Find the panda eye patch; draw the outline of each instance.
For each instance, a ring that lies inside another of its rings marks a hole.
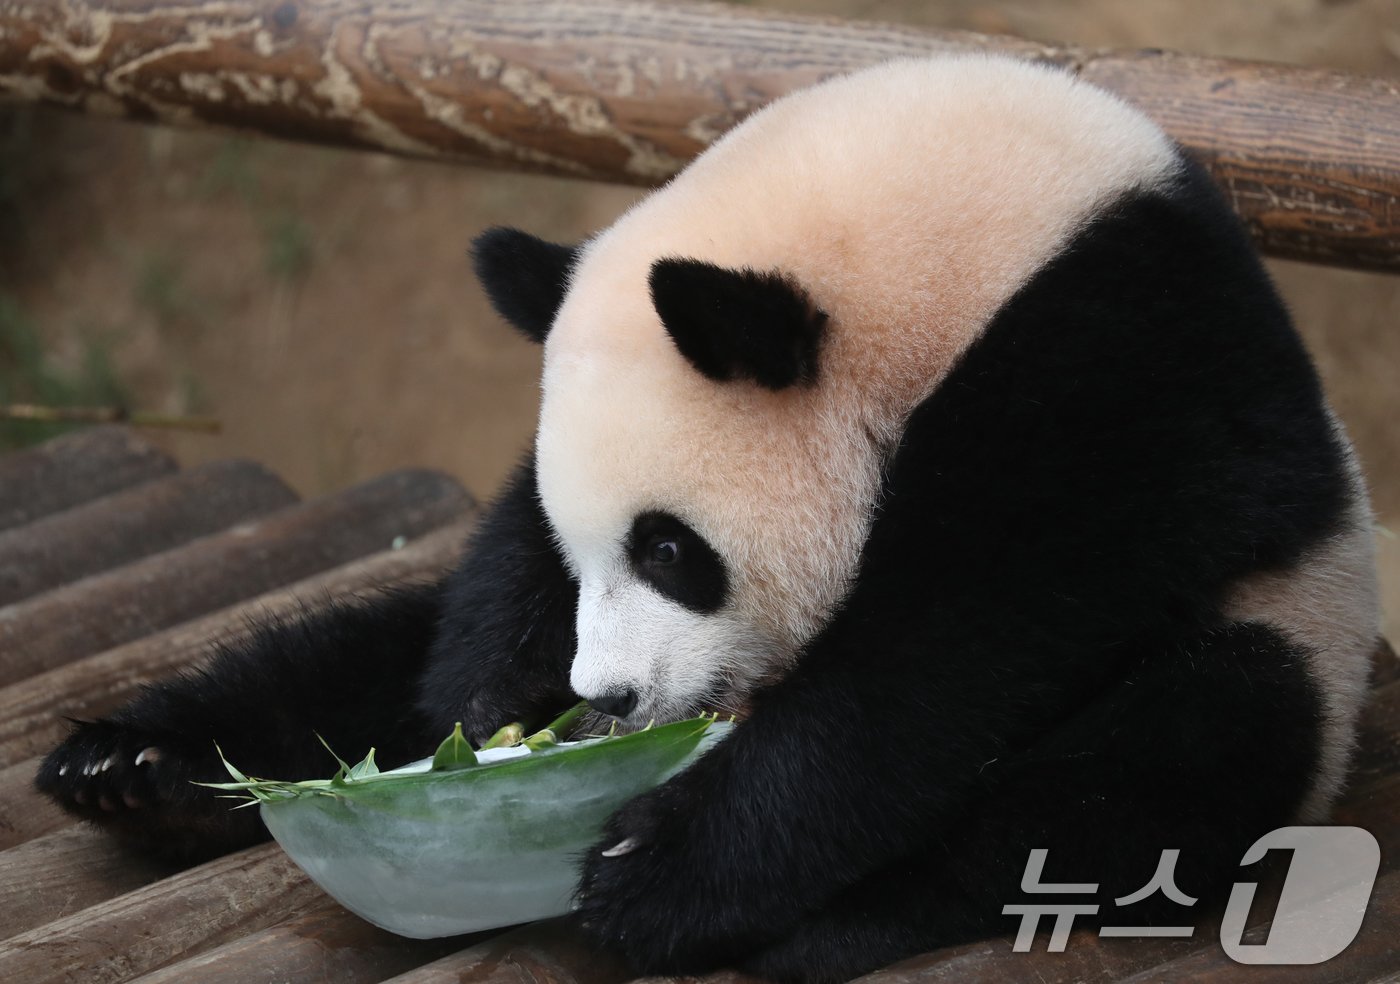
[[[626,544],[627,553],[635,575],[663,595],[700,614],[714,612],[723,605],[728,589],[728,578],[724,562],[710,544],[683,521],[670,513],[655,511],[640,514],[634,520]]]

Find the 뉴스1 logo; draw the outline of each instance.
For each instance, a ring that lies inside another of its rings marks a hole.
[[[1379,844],[1370,832],[1353,826],[1292,826],[1276,829],[1255,842],[1240,861],[1242,866],[1258,863],[1271,849],[1292,851],[1287,877],[1274,912],[1267,942],[1260,944],[1243,943],[1243,934],[1257,887],[1256,882],[1238,882],[1233,886],[1221,924],[1221,944],[1229,958],[1244,964],[1298,965],[1317,964],[1340,954],[1356,937],[1369,902],[1380,861]],[[1029,952],[1042,916],[1054,916],[1047,951],[1063,952],[1076,915],[1098,915],[1100,905],[1089,902],[1047,902],[1005,904],[1002,914],[1022,916],[1012,951]],[[1132,905],[1160,892],[1179,905],[1190,907],[1197,901],[1175,886],[1174,875],[1179,849],[1163,850],[1155,873],[1142,888],[1114,900],[1116,906]],[[1097,893],[1098,883],[1044,883],[1040,879],[1048,853],[1046,849],[1031,850],[1021,882],[1021,891],[1033,895],[1069,895]],[[1099,937],[1191,937],[1195,926],[1100,926]]]

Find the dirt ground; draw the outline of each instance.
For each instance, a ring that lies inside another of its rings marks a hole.
[[[235,455],[264,460],[306,494],[318,494],[401,465],[429,465],[452,472],[483,497],[494,489],[528,441],[536,406],[538,353],[491,315],[466,266],[465,245],[485,225],[508,223],[568,241],[609,222],[638,194],[630,189],[479,171],[194,131],[173,131],[44,111],[0,109],[0,332],[7,312],[37,334],[47,372],[120,392],[135,408],[218,417],[222,434],[155,433],[186,464]],[[776,0],[755,5],[996,32],[1090,45],[1166,47],[1210,54],[1311,63],[1375,75],[1400,76],[1400,0],[1277,0],[1238,4],[1207,0],[946,0],[935,5],[896,0]],[[1400,278],[1273,262],[1272,268],[1323,373],[1331,395],[1361,451],[1383,525],[1400,532]],[[1400,542],[1383,532],[1380,539],[1392,638],[1400,637]]]

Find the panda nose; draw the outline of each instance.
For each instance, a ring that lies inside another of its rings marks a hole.
[[[624,690],[611,692],[588,700],[589,705],[594,709],[618,718],[624,718],[633,711],[637,704],[638,696],[636,691],[630,688]]]

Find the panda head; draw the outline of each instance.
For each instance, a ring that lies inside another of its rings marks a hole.
[[[765,679],[780,675],[836,602],[861,542],[854,515],[842,517],[828,490],[857,462],[840,459],[803,421],[815,412],[827,316],[796,280],[779,269],[732,267],[681,255],[656,256],[645,266],[641,296],[628,298],[606,283],[615,272],[597,240],[580,250],[547,243],[517,230],[493,229],[477,240],[477,270],[497,309],[529,337],[547,343],[543,401],[535,454],[539,493],[561,553],[580,587],[572,687],[595,706],[635,724],[684,716],[702,709],[741,711],[744,697]],[[566,287],[591,268],[600,274],[599,290],[614,300],[603,310]]]
[[[542,406],[536,446],[538,493],[562,554],[580,588],[572,685],[577,693],[632,724],[675,718],[706,708],[739,710],[756,687],[789,671],[810,639],[834,619],[855,577],[887,467],[905,421],[1012,294],[1123,192],[1168,181],[1179,163],[1172,145],[1154,126],[1114,98],[1052,70],[999,59],[945,58],[881,66],[780,99],[733,130],[672,181],[580,248],[555,246],[513,230],[492,230],[476,241],[477,270],[498,312],[545,347]]]

